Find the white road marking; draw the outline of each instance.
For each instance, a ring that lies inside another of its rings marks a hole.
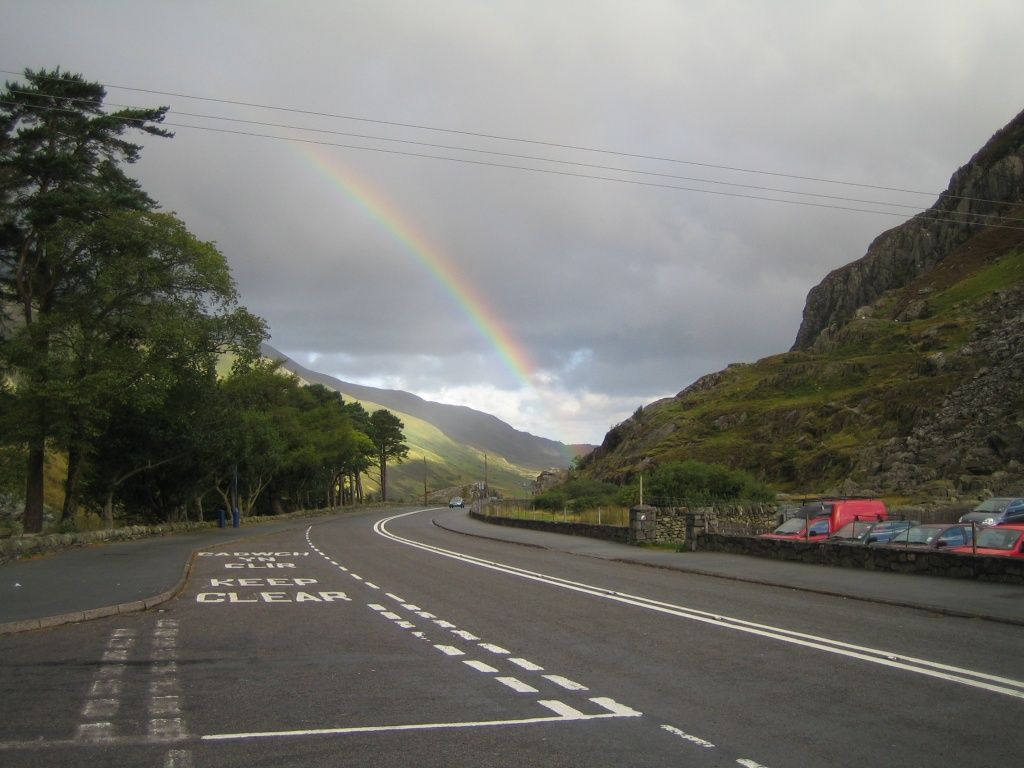
[[[509,661],[527,671],[543,671],[543,667],[525,659],[521,658],[509,658]]]
[[[442,645],[434,645],[435,648],[439,650],[443,653],[449,656],[460,656],[465,655],[464,652],[459,649],[452,646]]]
[[[993,692],[1024,700],[1024,681],[1004,677],[832,639],[712,613],[544,574],[468,555],[419,542],[396,535],[387,530],[387,523],[423,511],[416,510],[379,520],[373,527],[376,533],[395,542],[487,569],[624,604],[718,627],[872,663]]]
[[[354,573],[350,573],[350,576],[354,579],[361,581],[363,581],[362,577]]]
[[[396,622],[397,626],[406,629],[410,629],[415,628],[416,625],[408,621],[403,620]]]
[[[478,641],[480,638],[467,631],[454,629],[451,633],[467,641]]]
[[[480,643],[479,646],[480,647],[491,652],[497,655],[507,655],[510,653],[508,650],[496,645],[489,643]]]
[[[543,675],[544,678],[567,690],[583,691],[590,690],[585,686],[561,676],[548,674],[550,675]]]
[[[532,686],[521,681],[513,677],[497,677],[494,679],[519,693],[535,693],[539,691]]]
[[[539,700],[538,703],[565,718],[570,719],[588,719],[587,715],[557,700]]]
[[[397,602],[402,603],[408,602],[403,598],[399,597],[392,593],[388,592],[386,596]]]
[[[735,761],[740,765],[746,768],[768,768],[762,765],[751,759],[742,758]]]
[[[621,716],[638,717],[643,714],[606,697],[590,698],[591,701],[612,713]]]
[[[389,611],[386,611],[381,614],[384,617],[389,619],[393,621],[397,621],[403,618],[399,615]]]
[[[425,619],[434,619],[437,617],[433,614],[425,611],[416,611],[417,615]]]
[[[170,750],[166,756],[163,768],[193,768],[193,762],[191,752],[187,750]]]
[[[105,699],[91,699],[87,701],[82,711],[82,716],[91,719],[103,719],[113,717],[118,711],[120,704],[120,699],[103,698]]]
[[[211,734],[200,736],[201,741],[219,741],[323,735],[338,735],[408,731],[443,730],[514,726],[590,720],[640,716],[642,713],[622,714],[611,713],[607,714],[588,715],[566,708],[572,711],[573,715],[493,721],[370,726],[266,732]],[[554,712],[559,702],[538,702]]]
[[[498,672],[497,669],[483,662],[475,660],[464,660],[463,663],[481,672],[493,674]]]
[[[114,738],[113,724],[110,722],[96,722],[92,723],[84,723],[79,726],[77,737],[82,740],[97,741],[108,741]]]
[[[368,606],[375,611],[382,612],[386,611],[386,608],[384,606],[377,604],[368,604]]]
[[[456,625],[444,620],[437,619],[433,621],[439,627],[447,629],[451,629],[456,627]]]
[[[368,581],[364,583],[367,587],[373,589],[378,590],[381,588],[380,587]]]
[[[418,606],[410,603],[403,603],[402,607],[407,610],[414,611],[418,611],[422,609]]]
[[[704,748],[715,748],[714,744],[698,737],[687,733],[670,725],[666,725],[662,724],[661,728],[666,731],[675,735],[681,738]]]

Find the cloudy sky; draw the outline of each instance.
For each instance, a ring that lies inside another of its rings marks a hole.
[[[808,1],[400,0],[269,2],[250,0],[114,1],[0,0],[0,69],[62,67],[107,85],[111,105],[169,105],[174,140],[149,140],[134,174],[165,209],[177,212],[199,237],[216,241],[229,260],[245,306],[268,320],[272,344],[301,363],[346,380],[411,391],[427,398],[479,408],[532,433],[568,442],[594,441],[642,404],[677,392],[705,373],[787,350],[795,337],[807,291],[831,269],[861,257],[874,236],[932,203],[956,168],[1023,107],[1024,5],[1017,0]]]

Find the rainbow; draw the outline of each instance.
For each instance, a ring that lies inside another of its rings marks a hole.
[[[314,146],[300,145],[296,149],[313,167],[316,171],[362,210],[397,242],[424,270],[430,277],[452,300],[490,347],[494,349],[504,365],[519,382],[528,387],[533,387],[536,368],[527,351],[489,307],[477,289],[461,275],[450,260],[420,232],[415,229],[389,202],[341,162],[338,153],[330,153]]]

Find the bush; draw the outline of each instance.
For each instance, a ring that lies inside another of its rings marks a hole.
[[[771,501],[776,494],[768,487],[745,472],[716,464],[707,464],[694,460],[667,462],[656,468],[645,480],[645,496],[667,498],[689,501],[708,502],[716,500]]]

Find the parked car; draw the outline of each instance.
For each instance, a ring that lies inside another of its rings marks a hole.
[[[913,526],[918,525],[918,521],[902,520],[886,520],[877,522],[865,521],[855,521],[847,524],[825,540],[835,543],[858,544],[884,543],[899,533]]]
[[[1015,557],[1024,558],[1024,524],[1015,523],[990,527],[986,527],[978,531],[975,545],[957,547],[949,551],[963,554],[971,554],[976,552],[978,555]]]
[[[960,547],[971,544],[973,537],[973,529],[971,525],[959,523],[953,524],[934,523],[917,525],[894,535],[884,546],[918,549],[936,549]]]
[[[995,497],[983,501],[971,511],[959,517],[960,522],[974,522],[984,525],[998,525],[1010,522],[1024,522],[1024,498],[1018,497]]]
[[[465,508],[465,503],[462,497],[457,496],[450,499],[449,504],[449,508]]]
[[[876,499],[827,499],[803,505],[793,516],[783,522],[771,534],[763,534],[761,538],[776,539],[819,541],[836,532],[849,522],[864,521],[876,522],[889,518],[884,502]]]

